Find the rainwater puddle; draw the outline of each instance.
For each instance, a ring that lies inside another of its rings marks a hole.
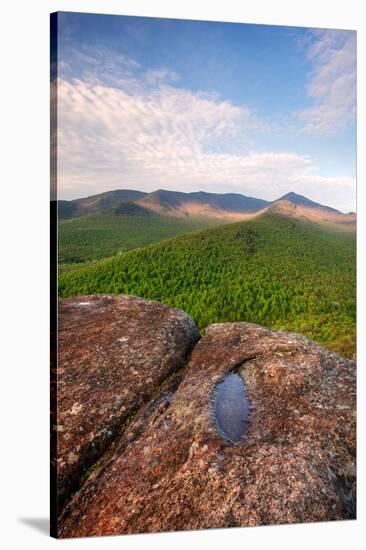
[[[248,399],[246,393],[246,388],[243,379],[237,374],[230,373],[216,387],[214,392],[212,404],[213,406],[213,413],[220,435],[233,444],[238,443],[244,438],[247,429],[249,412],[250,410]]]

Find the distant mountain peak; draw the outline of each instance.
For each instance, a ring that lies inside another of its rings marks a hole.
[[[277,200],[291,200],[304,199],[309,200],[304,196],[300,194],[290,191],[284,195],[279,199]]]
[[[286,201],[298,206],[301,206],[307,208],[319,209],[324,211],[331,212],[339,213],[339,211],[335,209],[321,204],[311,200],[304,196],[291,191],[281,197],[276,201],[274,203],[281,201]]]

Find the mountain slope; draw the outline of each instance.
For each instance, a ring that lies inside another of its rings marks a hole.
[[[58,200],[60,201],[57,201],[57,208],[58,218],[59,220],[66,219],[80,215],[80,208],[78,203],[73,201],[62,200]]]
[[[340,213],[336,209],[317,203],[311,200],[304,196],[293,192],[289,192],[277,200],[280,201],[287,201],[293,204],[298,206],[302,206],[306,208],[318,209],[323,211]]]
[[[131,190],[116,190],[85,198],[72,201],[58,201],[59,226],[59,263],[66,264],[88,262],[117,254],[133,248],[145,246],[182,233],[206,227],[244,219],[249,219],[257,215],[256,209],[265,206],[267,202],[236,194],[184,193],[165,191],[159,191],[149,194]]]
[[[144,208],[136,203],[122,202],[111,208],[76,217],[70,216],[58,222],[58,233],[59,241],[58,254],[59,264],[75,264],[97,260],[118,254],[134,248],[143,247],[170,237],[211,225],[208,221],[203,222],[195,219],[181,219],[160,215]]]
[[[109,293],[125,293],[158,300],[169,305],[182,308],[193,317],[201,329],[213,322],[242,320],[299,332],[347,356],[352,356],[355,350],[355,240],[352,234],[332,232],[295,219],[268,212],[251,221],[229,224],[184,235],[141,249],[127,252],[121,256],[101,261],[92,266],[61,273],[59,280],[60,297],[82,294]]]
[[[186,193],[163,190],[158,190],[142,198],[138,202],[151,210],[171,216],[184,217],[190,216],[195,217],[221,218],[228,221],[242,219],[248,214],[256,213],[268,206],[270,203],[264,200],[231,193],[225,194],[220,194],[201,192]]]
[[[122,202],[134,202],[144,197],[146,193],[134,190],[120,189],[122,190],[109,191],[83,198],[69,201],[58,201],[58,213],[59,219],[68,218],[72,216],[78,216],[88,214],[94,212],[100,212],[110,208],[116,206]]]
[[[345,214],[333,208],[319,204],[301,195],[291,192],[273,202],[268,208],[267,211],[298,218],[331,227],[346,230],[356,231],[356,213]]]

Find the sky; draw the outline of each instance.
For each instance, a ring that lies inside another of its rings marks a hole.
[[[272,201],[291,191],[346,212],[356,210],[356,34],[352,31],[137,17],[63,13],[58,14],[57,45],[57,75],[53,83],[57,86],[57,129],[58,197],[62,199],[78,198],[113,189],[136,189],[148,192],[161,189],[223,193],[234,192]]]

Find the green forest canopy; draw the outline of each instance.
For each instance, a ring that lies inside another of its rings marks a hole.
[[[137,247],[142,247],[185,232],[213,225],[211,220],[197,218],[193,219],[175,218],[160,215],[138,207],[132,203],[123,203],[118,207],[102,212],[87,214],[73,218],[59,220],[58,227],[59,263],[64,264],[83,263],[116,255]]]
[[[301,333],[329,348],[349,357],[355,354],[355,292],[355,236],[349,233],[332,232],[307,223],[274,214],[264,214],[256,219],[189,233],[86,266],[62,272],[59,277],[59,293],[61,297],[101,293],[130,294],[159,301],[185,310],[196,322],[201,331],[212,322],[245,321]]]

